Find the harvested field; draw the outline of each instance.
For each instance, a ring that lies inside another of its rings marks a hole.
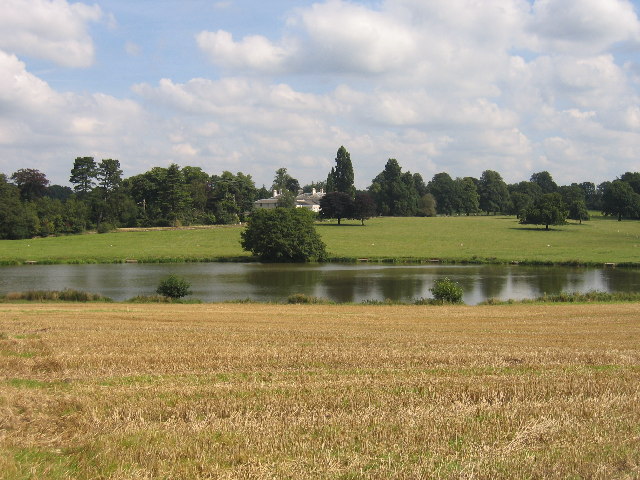
[[[640,305],[555,305],[470,307],[328,306],[237,304],[195,305],[58,304],[0,304],[0,477],[4,479],[259,478],[640,478]]]

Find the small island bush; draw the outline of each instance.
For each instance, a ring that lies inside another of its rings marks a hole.
[[[191,294],[191,289],[190,291],[191,284],[185,279],[172,274],[161,281],[156,291],[157,294],[174,299],[178,299]]]
[[[436,280],[433,287],[429,289],[435,299],[444,303],[451,303],[453,304],[462,303],[463,290],[459,283],[450,280],[447,276],[443,279]]]

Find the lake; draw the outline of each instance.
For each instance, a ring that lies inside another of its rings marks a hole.
[[[612,292],[640,292],[640,269],[557,267],[534,267],[510,265],[405,265],[356,264],[271,264],[249,263],[191,263],[184,264],[33,265],[0,267],[0,294],[30,290],[61,290],[68,288],[103,294],[119,302],[137,295],[152,295],[161,279],[170,274],[182,276],[192,283],[193,297],[209,302],[245,299],[260,301],[284,301],[290,294],[298,293],[327,298],[337,302],[361,302],[365,300],[392,300],[409,302],[417,298],[430,297],[429,289],[437,279],[447,277],[460,283],[464,291],[464,303],[476,304],[488,298],[511,299],[522,299],[563,292],[585,292],[593,290]]]

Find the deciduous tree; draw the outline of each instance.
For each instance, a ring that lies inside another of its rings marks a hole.
[[[510,199],[508,190],[506,185],[499,173],[491,170],[485,170],[482,174],[479,180],[479,184],[478,188],[480,208],[488,213],[493,213],[502,212],[508,209]]]
[[[321,198],[320,203],[320,216],[327,219],[334,218],[338,220],[338,225],[340,225],[343,218],[352,218],[354,205],[352,197],[348,193],[335,191],[328,193]]]
[[[246,228],[241,232],[241,245],[243,249],[251,252],[265,262],[296,262],[323,261],[327,259],[326,248],[319,235],[315,230],[313,213],[303,208],[289,209],[279,208],[269,210],[261,209],[254,211],[248,220]]]
[[[604,190],[602,196],[602,213],[606,215],[617,216],[619,222],[624,218],[637,218],[640,214],[640,195],[634,192],[629,183],[621,180],[616,180],[604,186]]]
[[[364,226],[366,220],[376,215],[376,206],[375,202],[373,198],[369,193],[365,192],[357,192],[355,196],[353,207],[353,218],[361,221],[362,225]]]
[[[21,199],[25,201],[32,201],[45,195],[47,191],[47,187],[50,183],[45,174],[35,169],[19,169],[11,175],[11,179],[18,188],[20,192]]]
[[[559,193],[548,193],[535,200],[532,206],[525,212],[520,221],[521,224],[545,225],[545,229],[548,230],[550,225],[560,225],[565,223],[568,213]]]

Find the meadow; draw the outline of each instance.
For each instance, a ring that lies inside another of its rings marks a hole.
[[[212,305],[42,304],[2,304],[0,310],[0,477],[4,479],[192,479],[221,478],[370,479],[463,478],[498,479],[639,478],[640,468],[640,304],[441,307],[222,304]]]
[[[515,217],[493,216],[472,217],[396,218],[377,218],[369,220],[363,228],[358,222],[348,222],[340,226],[330,222],[320,222],[317,226],[332,259],[347,261],[366,259],[373,261],[428,261],[434,259],[451,262],[499,263],[543,263],[600,265],[608,263],[640,265],[640,223],[635,221],[618,222],[608,217],[594,216],[591,221],[554,227],[549,231],[536,227],[520,225]],[[239,242],[242,226],[225,226],[211,228],[166,230],[142,229],[103,234],[91,234],[0,242],[0,264],[18,264],[27,262],[50,263],[110,263],[131,260],[142,262],[168,262],[246,260],[250,258],[247,252],[242,251]]]

